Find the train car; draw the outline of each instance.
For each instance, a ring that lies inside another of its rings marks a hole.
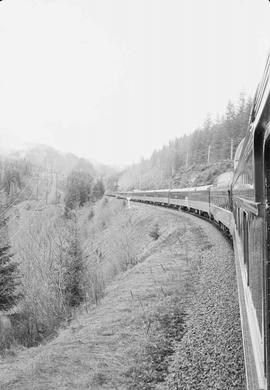
[[[211,219],[217,223],[221,229],[231,234],[233,234],[231,220],[232,222],[232,190],[231,188],[233,176],[233,172],[225,172],[217,177],[215,181],[215,185],[212,186],[210,190],[210,215]]]
[[[190,211],[196,212],[200,214],[204,214],[209,215],[209,205],[210,185],[205,185],[207,186],[194,187],[178,189],[174,189],[170,190],[169,196],[170,200],[169,201],[170,205]]]
[[[270,389],[270,270],[269,266],[270,256],[270,216],[269,212],[270,190],[270,91],[269,74],[270,62],[268,57],[263,78],[257,90],[247,135],[238,148],[235,158],[235,172],[232,187],[232,192],[234,236],[234,251],[237,258],[236,264],[239,284],[240,298],[243,302],[242,307],[242,322],[247,335],[251,340],[253,355],[246,363],[247,367],[255,367],[253,371],[248,369],[248,389]],[[250,357],[246,353],[246,360]]]
[[[158,190],[148,190],[144,191],[136,190],[133,191],[128,193],[128,195],[129,199],[134,201],[147,203],[150,204],[154,204],[164,206],[168,206],[169,204],[169,189],[162,189]]]

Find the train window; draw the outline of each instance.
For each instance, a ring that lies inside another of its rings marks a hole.
[[[236,212],[236,221],[238,233],[240,230],[240,212],[239,207],[237,207]]]
[[[254,139],[254,155],[255,169],[254,167],[255,173],[255,178],[256,198],[256,202],[262,202],[263,200],[263,177],[262,173],[264,168],[263,156],[264,136],[264,128],[259,126],[256,130],[255,132]]]
[[[244,264],[246,268],[247,276],[247,284],[249,284],[249,233],[248,218],[248,214],[245,212],[243,212],[243,241],[244,259]]]
[[[245,163],[244,168],[241,174],[238,178],[235,187],[236,189],[251,188],[253,188],[254,184],[253,165],[253,153],[251,152],[248,157]]]
[[[239,227],[241,235],[241,239],[243,243],[243,224],[242,220],[243,212],[241,208],[239,210]]]
[[[254,185],[253,165],[253,153],[250,153],[250,154],[246,162],[244,172],[244,184],[248,184],[252,186]]]

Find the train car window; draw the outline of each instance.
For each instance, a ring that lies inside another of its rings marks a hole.
[[[233,187],[233,191],[234,195],[243,199],[246,199],[250,201],[255,201],[254,177],[254,162],[253,153],[252,149],[251,149],[248,155],[245,159],[241,165],[241,170],[239,175],[238,175]]]
[[[250,153],[250,154],[246,162],[244,172],[244,184],[248,184],[249,185],[254,186],[254,182],[253,165],[253,153]]]
[[[248,214],[245,212],[243,212],[243,238],[244,260],[244,264],[246,268],[247,276],[247,285],[249,285],[249,233],[248,218]]]
[[[255,192],[255,201],[258,202],[263,202],[263,175],[261,174],[263,171],[263,156],[264,134],[264,128],[259,126],[256,130],[254,137],[254,160]]]
[[[239,207],[238,210],[238,231],[240,232],[242,228],[241,225],[241,213]]]
[[[254,183],[253,164],[253,153],[251,152],[246,160],[242,173],[239,176],[235,184],[235,189],[249,189],[254,188]]]
[[[236,213],[236,224],[238,232],[240,231],[240,220],[239,209],[237,206]]]

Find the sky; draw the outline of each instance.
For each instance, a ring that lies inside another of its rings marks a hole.
[[[254,97],[256,87],[261,77],[270,45],[270,2],[266,0],[35,0],[2,0],[0,5],[0,148],[19,147],[25,143],[47,144],[61,151],[69,152],[107,164],[122,166],[150,156],[154,150],[160,148],[176,137],[191,133],[210,114],[213,118],[224,113],[229,100],[236,102],[241,90]]]

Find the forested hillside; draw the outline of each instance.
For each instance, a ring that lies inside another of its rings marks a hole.
[[[45,204],[55,204],[63,202],[68,196],[69,202],[75,190],[70,185],[71,181],[70,176],[81,183],[85,181],[88,191],[84,196],[88,202],[93,195],[93,199],[99,197],[99,193],[103,191],[103,182],[107,182],[114,172],[112,168],[100,165],[94,166],[89,160],[78,157],[71,153],[61,153],[51,147],[44,145],[35,145],[31,147],[17,151],[13,151],[6,155],[0,155],[0,182],[1,202],[3,207],[13,206],[23,201],[44,201]],[[78,202],[77,197],[73,202],[74,203]],[[85,203],[80,201],[79,203]]]
[[[78,214],[81,207],[87,207],[87,218],[92,219],[94,215],[93,208],[95,203],[102,198],[105,190],[103,181],[106,176],[106,170],[103,166],[103,178],[88,160],[69,154],[63,154],[50,147],[37,145],[29,150],[2,156],[0,160],[0,355],[17,343],[26,346],[34,345],[52,335],[63,321],[69,318],[74,307],[78,306],[85,298],[84,273],[86,265],[82,250],[82,243],[80,227],[78,221]],[[3,334],[1,315],[3,314],[11,316],[6,321],[8,325],[6,330]]]
[[[212,183],[216,176],[225,171],[232,169],[232,161],[231,156],[233,156],[238,145],[241,140],[246,134],[250,112],[252,104],[252,100],[241,93],[237,104],[228,103],[225,114],[220,118],[212,119],[209,115],[205,120],[202,126],[194,131],[190,136],[185,135],[175,139],[158,151],[154,151],[152,155],[149,159],[144,159],[139,163],[129,167],[124,171],[118,182],[120,189],[142,189],[165,188],[181,186],[198,185],[206,183]]]

